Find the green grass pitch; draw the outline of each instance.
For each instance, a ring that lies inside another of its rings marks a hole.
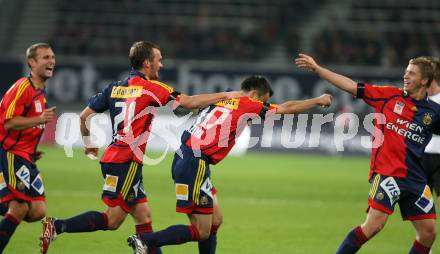
[[[213,182],[217,188],[219,200],[223,210],[224,222],[219,231],[217,254],[253,254],[257,253],[298,254],[334,253],[348,231],[364,221],[369,188],[368,179],[369,158],[360,157],[326,157],[307,155],[250,153],[243,157],[229,157],[216,166],[211,167]],[[103,181],[98,162],[90,160],[82,155],[82,151],[75,150],[73,159],[66,157],[61,147],[43,147],[46,154],[38,164],[44,179],[47,198],[48,215],[64,218],[89,210],[101,211],[105,208],[100,199],[101,190]],[[157,166],[144,166],[143,171],[145,188],[148,193],[153,214],[154,228],[158,230],[173,224],[188,224],[186,216],[175,212],[174,188],[170,175],[171,155]],[[74,234],[63,234],[50,246],[49,253],[71,254],[84,253],[131,253],[131,249],[126,245],[126,238],[134,232],[134,226],[132,218],[128,217],[120,229],[115,231]],[[359,253],[407,253],[414,239],[415,235],[410,222],[402,222],[398,208],[395,213],[389,220],[384,230],[366,245]],[[41,227],[40,223],[24,223],[20,225],[4,253],[39,253],[38,243]],[[167,254],[197,253],[197,243],[189,243],[184,245],[164,247],[163,252]],[[438,248],[438,244],[434,246],[434,254]]]

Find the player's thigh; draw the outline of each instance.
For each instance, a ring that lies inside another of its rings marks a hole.
[[[436,223],[435,219],[426,219],[422,220],[418,220],[412,221],[412,223],[418,235],[426,233],[435,235],[436,233]]]
[[[217,194],[214,194],[213,197],[213,219],[212,224],[214,225],[218,225],[222,224],[223,220],[223,216],[218,199],[218,198]]]
[[[134,220],[136,224],[141,224],[150,223],[152,219],[151,216],[151,210],[147,203],[145,202],[146,203],[141,203],[134,205],[130,213]]]
[[[29,210],[27,216],[27,220],[30,222],[39,220],[43,218],[46,214],[46,205],[45,201],[37,200],[33,201],[32,200],[29,204]]]

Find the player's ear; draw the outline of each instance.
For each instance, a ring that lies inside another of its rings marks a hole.
[[[27,61],[28,66],[31,68],[34,66],[35,66],[36,62],[37,61],[33,58],[29,58]]]
[[[143,67],[146,69],[150,68],[150,64],[151,64],[149,60],[147,59],[145,59],[143,63]]]
[[[421,80],[422,85],[428,88],[429,87],[428,84],[428,79],[425,78]]]
[[[259,99],[257,90],[251,90],[249,93],[249,97],[255,100],[258,100]]]

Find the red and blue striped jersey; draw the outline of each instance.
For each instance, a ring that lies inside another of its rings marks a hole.
[[[35,153],[41,137],[43,133],[45,126],[44,124],[20,130],[5,130],[4,126],[6,121],[18,116],[27,117],[34,117],[42,114],[42,113],[46,108],[45,89],[36,89],[32,83],[31,79],[27,77],[23,77],[16,81],[4,96],[0,104],[0,139],[3,149],[21,157],[30,162],[33,163],[33,156]]]
[[[208,157],[210,164],[216,164],[224,158],[228,154],[235,144],[236,140],[247,125],[249,120],[259,116],[264,119],[267,112],[274,110],[277,106],[252,99],[244,95],[243,97],[221,101],[202,110],[191,127],[184,132],[182,136],[182,143],[194,150],[200,150],[202,154]]]
[[[142,163],[151,127],[153,116],[155,112],[154,108],[166,105],[171,100],[177,100],[179,95],[172,87],[160,82],[147,79],[143,73],[133,70],[129,74],[125,80],[111,83],[100,93],[90,98],[88,107],[96,112],[101,113],[109,110],[112,125],[113,135],[113,139],[111,143],[105,151],[101,159],[101,163],[122,163],[134,160],[139,163]]]
[[[383,141],[382,145],[372,149],[372,155],[370,169],[370,178],[373,173],[378,173],[382,175],[413,179],[417,181],[426,181],[426,177],[423,170],[420,160],[424,152],[424,150],[431,138],[433,133],[440,133],[440,105],[430,100],[427,96],[422,100],[416,100],[411,98],[401,89],[394,87],[385,87],[359,83],[357,90],[357,97],[362,99],[368,104],[374,108],[374,112],[383,114],[385,117],[385,124],[375,123],[376,131],[381,131],[383,134]],[[376,137],[382,136],[375,132],[373,142],[381,142]]]

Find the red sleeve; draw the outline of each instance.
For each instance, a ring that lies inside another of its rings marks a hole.
[[[30,84],[27,78],[25,78],[18,81],[4,96],[2,102],[2,119],[8,120],[16,116],[22,115],[24,110],[26,101],[30,101],[27,99],[27,95],[26,91],[30,85]]]
[[[358,83],[357,92],[357,96],[355,97],[362,99],[368,104],[371,106],[376,108],[381,106],[387,100],[391,97],[395,95],[399,95],[402,94],[402,90],[396,87],[388,86],[379,86],[365,83]]]
[[[176,92],[172,87],[158,81],[149,80],[149,82],[153,84],[147,88],[153,93],[156,98],[157,104],[154,105],[156,106],[162,106],[166,105],[169,101],[174,100],[178,101],[180,93]]]

